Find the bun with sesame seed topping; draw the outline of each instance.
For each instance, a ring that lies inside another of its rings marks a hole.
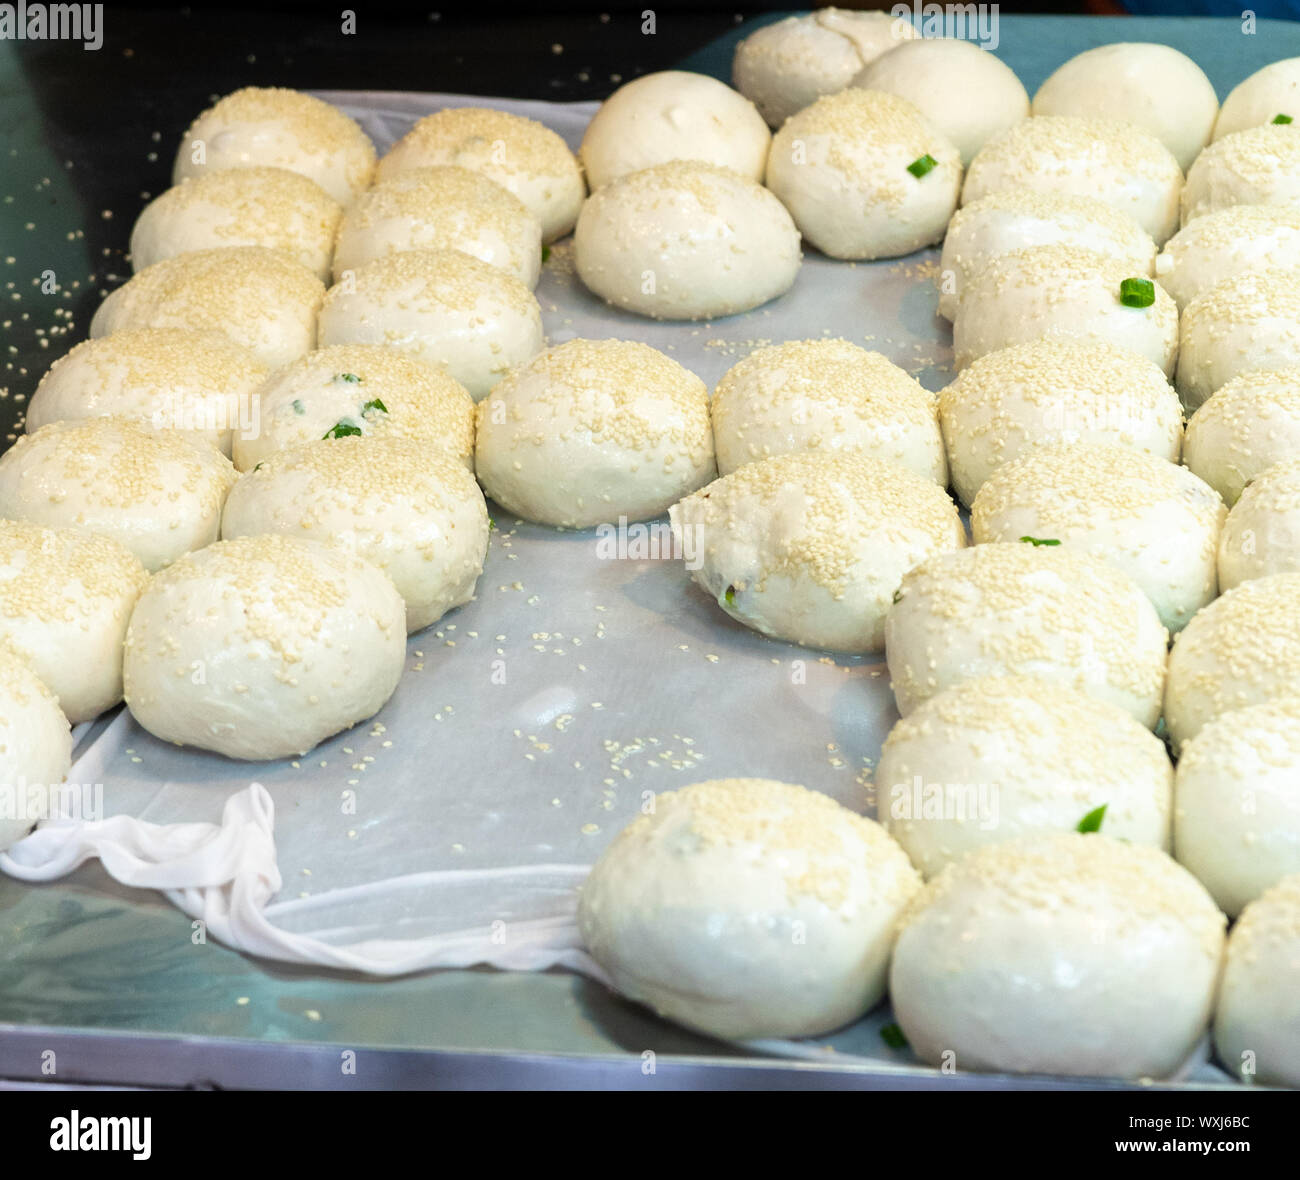
[[[72,743],[69,725],[52,692],[38,678],[25,659],[6,644],[0,642],[0,853],[26,834],[33,825],[51,814],[55,788],[64,781],[70,768]]]
[[[310,540],[267,534],[218,542],[184,557],[154,577],[133,611],[124,647],[124,693],[133,717],[156,738],[245,760],[269,760],[304,754],[323,740],[375,714],[393,694],[405,662],[405,603],[386,573],[354,554]]]
[[[814,790],[769,780],[728,778],[655,795],[651,809],[625,828],[595,864],[579,896],[578,922],[585,946],[625,996],[647,1005],[669,1020],[717,1036],[737,1039],[814,1036],[855,1021],[882,998],[896,920],[921,883],[903,851],[879,825]]]

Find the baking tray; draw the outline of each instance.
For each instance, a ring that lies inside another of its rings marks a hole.
[[[780,1061],[673,1028],[572,974],[447,971],[385,982],[256,962],[214,944],[194,945],[188,920],[161,900],[119,888],[93,867],[64,883],[34,889],[0,877],[0,1076],[40,1079],[43,1051],[56,1047],[59,1079],[177,1085],[573,1085],[1115,1088],[1123,1083],[938,1074],[880,1048],[882,1011],[821,1047],[801,1045],[799,1061]],[[393,736],[416,724],[443,729],[449,748],[476,743],[482,757],[443,824],[452,863],[483,867],[500,862],[491,831],[530,822],[555,825],[537,841],[539,857],[586,845],[592,857],[634,811],[639,792],[722,775],[758,774],[804,782],[862,808],[864,779],[894,716],[879,661],[827,657],[761,639],[722,616],[673,562],[591,562],[592,536],[519,525],[497,511],[499,526],[477,603],[411,640],[408,676],[382,721]],[[628,336],[662,347],[711,382],[758,342],[824,334],[842,335],[886,353],[934,390],[948,378],[949,335],[933,315],[933,251],[891,262],[855,267],[810,256],[794,292],[774,306],[710,325],[655,324],[605,309],[574,284],[560,247],[538,292],[552,344],[575,334]],[[319,890],[322,859],[337,885],[364,883],[385,851],[386,825],[376,822],[352,844],[323,850],[306,819],[329,773],[299,784],[280,766],[281,784],[258,772],[276,795],[285,893]],[[180,783],[201,767],[212,772],[206,799],[182,787],[121,805],[156,820],[215,818],[229,789],[249,773],[207,756],[156,749],[137,731],[116,744],[119,768],[139,767],[132,785]],[[1003,18],[1001,53],[1032,88],[1051,66],[1088,44],[1119,38],[1093,22],[1060,25],[1090,37],[1051,42],[1022,20]],[[454,686],[501,647],[522,671],[495,721],[469,716]],[[327,94],[364,120],[381,143],[432,104],[429,96]],[[366,772],[382,790],[382,757],[359,752],[364,726],[313,755],[344,775]],[[591,107],[501,102],[564,129],[572,141]],[[610,753],[598,774],[555,773],[557,732],[595,747],[565,750],[568,764]],[[750,740],[745,723],[771,710],[787,720]],[[476,780],[504,786],[505,808],[475,798]],[[1204,1065],[1183,1085],[1217,1087],[1227,1076]],[[338,1066],[342,1049],[358,1051],[365,1068],[346,1076]],[[1222,46],[1222,24],[1199,22],[1204,45]],[[80,749],[105,740],[106,721],[80,734]],[[580,710],[585,721],[556,732],[554,722]],[[453,808],[480,826],[466,839]],[[595,668],[600,684],[565,689]],[[1017,48],[1038,60],[1037,72],[1014,59]],[[798,659],[805,683],[794,689],[789,669]],[[1260,63],[1239,65],[1219,91]],[[1263,59],[1287,54],[1274,36]],[[374,766],[357,773],[343,751]]]

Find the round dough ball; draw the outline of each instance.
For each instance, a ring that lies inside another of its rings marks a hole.
[[[499,268],[455,250],[413,250],[386,255],[366,264],[329,290],[320,313],[319,345],[366,344],[390,347],[443,370],[463,385],[477,401],[513,367],[535,356],[544,345],[539,304],[528,287]]]
[[[316,273],[322,280],[328,279],[335,238],[343,211],[339,203],[310,179],[282,168],[252,167],[207,173],[167,190],[145,207],[135,223],[129,244],[134,272],[139,272],[157,262],[194,251],[235,246],[258,246],[276,250]]]
[[[725,1038],[800,1037],[830,1032],[859,1018],[882,998],[896,920],[921,883],[900,847],[875,823],[814,790],[769,780],[731,779],[706,782],[655,795],[653,809],[628,825],[600,857],[582,888],[577,920],[585,946],[622,993],[679,1024]]]
[[[83,341],[54,363],[41,380],[27,410],[25,428],[29,434],[52,422],[118,416],[155,429],[174,429],[214,445],[227,455],[231,454],[233,434],[252,429],[259,388],[268,370],[250,351],[218,332],[147,328],[121,331],[100,339]]]
[[[417,632],[471,599],[487,553],[489,523],[483,496],[471,472],[453,458],[431,453],[423,440],[388,436],[369,439],[348,436],[336,443],[310,443],[275,453],[237,482],[227,501],[221,526],[223,539],[274,532],[339,545],[372,562],[388,575],[405,601],[407,632]]]
[[[969,166],[962,192],[962,204],[969,204],[993,192],[1011,188],[1094,197],[1133,218],[1160,245],[1177,230],[1183,175],[1176,159],[1158,139],[1137,126],[1113,120],[1078,116],[1041,116],[1022,121],[1008,131],[988,141]]]
[[[49,529],[25,522],[0,519],[0,639],[26,658],[36,675],[56,696],[63,713],[72,724],[91,720],[123,699],[122,664],[123,642],[131,611],[150,578],[136,557],[114,539],[76,529]]]
[[[680,498],[711,480],[716,472],[706,386],[698,377],[650,346],[633,341],[573,339],[512,371],[477,409],[476,472],[487,494],[509,511],[526,519],[565,528],[586,528],[625,517],[633,522],[658,516]]]
[[[183,137],[173,168],[173,183],[215,171],[263,166],[282,168],[308,177],[344,207],[369,185],[375,168],[376,152],[359,124],[329,103],[291,89],[247,87],[226,96],[196,118]]]
[[[1117,445],[1094,443],[1057,443],[1035,446],[1002,465],[983,485],[970,510],[974,542],[1016,541],[1025,536],[1058,541],[1065,547],[1101,557],[1117,567],[1148,595],[1166,629],[1179,631],[1199,609],[1218,596],[1217,550],[1227,509],[1218,494],[1190,471],[1167,460]]]
[[[1241,373],[1259,370],[1273,370],[1300,363],[1300,270],[1269,269],[1249,270],[1215,285],[1186,306],[1179,327],[1179,354],[1175,382],[1185,406],[1191,411]]]
[[[1178,462],[1182,443],[1182,409],[1178,398],[1159,366],[1129,351],[1110,345],[1046,338],[989,353],[970,364],[939,394],[938,407],[954,490],[963,503],[970,504],[986,480],[1002,465],[1036,444],[1059,442],[1112,443]]]
[[[503,269],[530,288],[536,287],[541,267],[541,222],[517,197],[487,176],[454,165],[406,169],[368,191],[348,210],[339,229],[332,269],[336,282],[347,272],[393,252],[426,248],[452,248]]]
[[[1184,226],[1201,216],[1235,205],[1300,206],[1300,127],[1267,125],[1235,133],[1217,141],[1203,151],[1189,170],[1181,199],[1181,218]]]
[[[232,463],[213,444],[171,431],[151,431],[126,420],[104,417],[53,423],[20,438],[0,459],[0,516],[50,527],[78,528],[115,539],[132,552],[149,571],[158,570],[185,553],[213,542],[219,534],[221,512],[227,493],[237,477]]]
[[[1300,697],[1290,696],[1225,713],[1205,725],[1181,750],[1175,783],[1174,837],[1177,859],[1203,883],[1226,914],[1235,918],[1245,906],[1285,876],[1300,872]]]
[[[971,42],[947,38],[927,38],[905,42],[874,60],[853,79],[853,87],[891,93],[911,102],[930,123],[958,148],[963,165],[968,165],[986,141],[1030,117],[1029,95],[1013,71],[990,52]]]
[[[234,462],[239,471],[246,471],[282,449],[303,443],[353,435],[418,438],[426,452],[445,454],[472,469],[474,438],[474,402],[464,387],[447,373],[393,349],[368,344],[330,345],[313,352],[273,376],[260,390],[256,428],[234,437]]]
[[[1300,268],[1300,207],[1235,205],[1199,217],[1169,240],[1155,264],[1156,278],[1177,303],[1181,313],[1191,301],[1221,282],[1256,267]]]
[[[880,11],[848,11],[827,7],[800,16],[792,16],[757,29],[737,44],[732,65],[733,86],[753,102],[771,127],[778,127],[791,115],[823,96],[845,89],[863,68],[901,43],[921,36],[910,22]]]
[[[249,349],[261,363],[272,369],[290,363],[311,349],[315,342],[318,316],[325,293],[324,283],[310,270],[279,252],[249,245],[195,251],[154,264],[108,295],[93,315],[89,333],[92,339],[133,328],[177,328],[220,332]]]
[[[1280,115],[1300,121],[1300,56],[1273,62],[1252,74],[1234,87],[1222,105],[1214,130],[1214,140],[1245,129],[1271,123]]]
[[[1050,192],[1009,189],[992,193],[958,210],[950,222],[944,240],[938,277],[940,314],[950,320],[955,317],[963,290],[971,278],[993,260],[1012,251],[1036,246],[1061,244],[1103,255],[1124,263],[1133,276],[1151,275],[1157,250],[1150,236],[1131,218],[1097,199]]]
[[[1219,990],[1213,1037],[1219,1058],[1230,1071],[1246,1080],[1281,1086],[1300,1087],[1300,874],[1293,874],[1272,887],[1246,908],[1229,937],[1225,967]]]
[[[1123,42],[1103,45],[1082,52],[1058,67],[1039,88],[1033,99],[1033,116],[1097,116],[1132,123],[1148,131],[1166,146],[1185,172],[1208,141],[1218,113],[1217,95],[1207,76],[1191,58],[1164,44]]]
[[[885,625],[886,657],[898,711],[905,717],[943,690],[979,676],[1028,675],[1066,684],[1124,710],[1150,729],[1158,723],[1165,678],[1167,634],[1147,596],[1126,576],[1103,559],[1062,547],[1044,547],[1017,542],[982,544],[928,558],[904,577]]]
[[[767,165],[766,184],[788,208],[805,240],[832,258],[864,260],[905,255],[940,240],[958,202],[962,170],[959,150],[907,100],[879,91],[851,89],[822,98],[790,118],[774,137]]]
[[[1300,679],[1300,573],[1280,573],[1242,583],[1199,612],[1176,638],[1169,657],[1164,706],[1165,721],[1175,754],[1208,723],[1228,711],[1294,694]]]
[[[512,192],[542,223],[543,240],[549,244],[573,230],[587,190],[578,161],[560,136],[541,123],[513,113],[486,108],[464,107],[443,109],[420,119],[389,151],[378,164],[377,180],[384,183],[406,169],[440,165],[455,165],[482,174]]]
[[[764,187],[729,170],[693,161],[675,161],[628,175],[593,193],[583,207],[574,236],[575,268],[584,285],[611,305],[654,318],[675,320],[713,318],[749,310],[784,294],[793,284],[801,263],[800,236],[783,204]]]
[[[815,451],[782,455],[741,467],[671,508],[670,517],[695,581],[735,620],[765,635],[815,648],[854,653],[878,651],[882,647],[885,617],[905,572],[925,557],[964,546],[967,538],[954,504],[937,484],[891,462],[857,454],[838,455]]]
[[[1229,506],[1235,505],[1247,484],[1272,465],[1300,452],[1300,366],[1243,373],[1222,387],[1199,407],[1187,425],[1183,457],[1188,468],[1217,490]]]
[[[57,789],[67,776],[71,763],[71,731],[54,695],[37,677],[26,660],[7,646],[0,646],[0,853],[6,850],[41,820],[50,817],[57,803]]]
[[[358,556],[314,541],[269,534],[218,542],[183,558],[153,578],[132,614],[124,648],[125,699],[135,720],[159,739],[246,760],[268,760],[303,754],[325,739],[377,713],[394,692],[404,664],[406,627],[403,600],[386,574]]]
[[[1277,573],[1300,572],[1300,459],[1290,458],[1267,468],[1246,487],[1228,515],[1221,534],[1218,552],[1218,575],[1221,589],[1229,589],[1243,582]]]
[[[711,406],[719,473],[725,475],[747,462],[799,451],[859,452],[895,462],[945,487],[949,479],[933,394],[881,354],[869,351],[841,339],[819,338],[758,348],[728,371],[714,389]]]
[[[910,903],[897,941],[889,978],[894,1013],[915,1053],[929,1064],[974,1071],[1159,1079],[1173,1075],[1194,1051],[1211,1015],[1223,953],[1225,920],[1201,885],[1162,850],[1097,834],[1051,833],[983,847],[949,866]]]
[[[672,69],[644,75],[620,86],[603,102],[587,126],[578,155],[593,191],[623,176],[674,160],[695,160],[731,170],[756,181],[762,181],[771,136],[766,124],[752,102],[714,77]]]
[[[1060,243],[1017,250],[996,257],[968,280],[953,322],[953,347],[958,371],[987,353],[1041,338],[1070,339],[1123,347],[1158,364],[1168,376],[1174,372],[1179,342],[1178,310],[1171,297],[1159,285],[1153,285],[1154,302],[1143,308],[1121,303],[1121,286],[1126,279],[1147,277],[1125,262]]]
[[[946,864],[981,846],[1057,830],[1074,831],[1085,817],[1104,807],[1102,822],[1107,835],[1169,850],[1173,771],[1163,741],[1121,709],[1064,686],[1026,676],[969,679],[931,698],[894,726],[885,740],[875,774],[877,809],[881,821],[927,878],[936,875]]]

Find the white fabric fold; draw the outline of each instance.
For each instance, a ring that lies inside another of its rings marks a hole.
[[[159,890],[184,913],[204,924],[206,936],[244,953],[268,959],[390,977],[432,969],[484,965],[506,970],[536,971],[560,966],[608,983],[606,973],[583,951],[576,923],[576,889],[589,867],[557,865],[419,874],[422,885],[433,885],[490,887],[496,878],[537,877],[551,885],[553,913],[517,921],[493,921],[480,928],[402,939],[369,939],[339,944],[272,924],[266,911],[291,911],[296,903],[270,904],[282,886],[274,838],[274,804],[263,785],[255,783],[227,798],[220,823],[155,824],[122,814],[97,821],[52,820],[0,854],[0,871],[20,880],[45,883],[62,877],[96,858],[111,877],[128,887]],[[555,892],[555,881],[568,885]]]

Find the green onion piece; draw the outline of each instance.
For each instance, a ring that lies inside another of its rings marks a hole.
[[[900,602],[903,596],[900,588],[894,591],[892,600],[895,605]]]
[[[337,439],[350,436],[359,436],[363,433],[360,427],[348,419],[342,419],[323,435],[321,439]]]
[[[1044,546],[1059,546],[1061,543],[1059,539],[1050,539],[1037,538],[1027,535],[1019,537],[1020,542],[1030,544],[1035,547]]]
[[[1155,290],[1153,281],[1146,278],[1127,278],[1121,281],[1120,290],[1120,301],[1123,305],[1134,308],[1142,308],[1150,306],[1155,302]]]
[[[880,1037],[890,1049],[903,1049],[908,1047],[909,1043],[901,1028],[896,1022],[882,1027],[880,1031]]]
[[[1293,123],[1293,118],[1289,115],[1278,113],[1271,122],[1274,124],[1278,124],[1283,125]]]
[[[724,600],[727,606],[734,607],[735,603],[735,590],[734,586],[728,586],[724,593]]]
[[[543,245],[542,247],[541,258],[543,265],[547,263],[551,256],[551,249],[549,245]]]
[[[292,403],[292,407],[295,414],[302,415],[305,413],[305,407],[303,403],[300,399],[295,399]]]
[[[1099,832],[1108,806],[1103,804],[1083,817],[1077,826],[1077,831],[1086,834]]]
[[[361,412],[363,417],[373,411],[377,411],[383,413],[388,413],[386,405],[379,398],[373,398],[365,403],[362,407]]]
[[[333,380],[337,383],[341,382],[350,383],[360,383],[361,379],[358,375],[350,373],[342,373],[336,375]]]
[[[489,516],[488,519],[488,526],[490,532],[495,531],[497,527],[494,519]]]
[[[920,179],[937,166],[937,161],[928,153],[915,160],[907,166],[907,171],[917,178]]]
[[[256,464],[252,470],[255,472],[259,470],[263,466],[265,461],[261,461]]]

